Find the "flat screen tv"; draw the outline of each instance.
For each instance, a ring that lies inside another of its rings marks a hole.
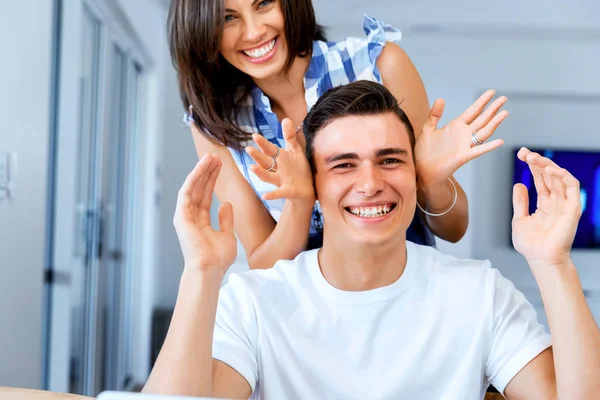
[[[576,178],[580,181],[581,190],[580,195],[583,211],[574,241],[573,248],[600,248],[600,152],[567,150],[563,149],[539,148],[527,148],[551,159],[561,167],[565,168]],[[531,214],[536,210],[537,196],[532,176],[527,165],[516,157],[519,147],[513,150],[514,168],[513,183],[523,183],[528,189],[530,202],[529,207]]]

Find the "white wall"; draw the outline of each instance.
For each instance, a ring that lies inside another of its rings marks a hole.
[[[319,22],[337,31],[342,31],[343,35],[362,34],[360,20],[365,13],[407,29],[411,27],[461,26],[503,26],[541,28],[573,27],[598,29],[600,24],[600,5],[597,0],[529,0],[525,1],[515,0],[506,0],[501,2],[469,0],[411,0],[399,2],[395,0],[379,0],[375,2],[366,2],[361,0],[313,0]],[[343,3],[343,13],[339,10]]]
[[[42,331],[43,269],[45,245],[46,213],[46,191],[49,133],[52,18],[52,1],[24,0],[0,5],[0,50],[3,55],[0,71],[0,117],[2,124],[0,131],[0,151],[16,152],[18,159],[18,173],[15,177],[15,188],[12,200],[0,202],[0,330],[0,386],[12,386],[39,388],[42,383]]]

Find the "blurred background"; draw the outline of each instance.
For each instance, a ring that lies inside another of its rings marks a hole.
[[[171,220],[179,187],[197,160],[189,130],[181,121],[183,113],[166,39],[166,17],[170,0],[19,0],[0,4],[0,128],[0,385],[96,395],[103,389],[135,390],[144,383],[164,337],[175,301],[183,262]],[[365,12],[403,30],[402,45],[422,75],[431,101],[442,96],[447,102],[443,123],[459,114],[489,87],[508,97],[510,116],[495,134],[507,141],[504,147],[462,168],[456,175],[470,201],[470,225],[466,236],[457,245],[438,241],[439,249],[461,257],[487,258],[520,288],[537,309],[541,322],[546,323],[539,292],[524,260],[513,250],[510,239],[512,182],[527,179],[513,152],[523,144],[542,151],[573,171],[582,183],[582,200],[585,210],[573,255],[592,311],[600,323],[600,134],[597,120],[600,113],[600,3],[596,0],[507,0],[500,2],[468,0],[314,0],[318,21],[327,27],[330,40],[351,36],[364,37],[362,22]],[[232,271],[246,269],[242,248]]]

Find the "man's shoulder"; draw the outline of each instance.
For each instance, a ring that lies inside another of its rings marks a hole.
[[[442,252],[434,247],[407,242],[409,252],[415,252],[421,260],[442,270],[446,268],[457,268],[469,270],[472,269],[476,269],[480,270],[481,268],[490,269],[492,268],[491,262],[486,259],[478,259],[458,257],[447,253]]]
[[[415,266],[420,277],[419,294],[431,300],[433,305],[438,305],[445,315],[461,315],[463,322],[468,320],[472,323],[482,323],[482,321],[489,321],[489,317],[494,315],[494,308],[499,298],[510,298],[517,291],[511,281],[505,278],[497,268],[493,268],[492,263],[488,260],[482,260],[462,258],[442,253],[435,249],[429,248],[418,248],[422,263]],[[521,296],[516,296],[520,299],[525,299]]]
[[[410,243],[414,253],[418,253],[418,259],[417,266],[423,273],[428,281],[439,282],[444,282],[446,286],[454,287],[458,289],[462,289],[470,287],[480,289],[486,285],[492,284],[500,274],[498,270],[494,268],[489,260],[463,258],[444,253],[432,247]]]
[[[242,287],[251,292],[256,292],[267,293],[264,291],[274,291],[281,290],[290,291],[307,284],[310,279],[310,269],[317,261],[317,250],[302,251],[294,260],[278,260],[273,267],[268,269],[257,269],[229,275],[228,280],[224,288],[231,286],[233,289]]]

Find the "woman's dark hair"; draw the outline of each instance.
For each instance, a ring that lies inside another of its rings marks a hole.
[[[359,115],[372,115],[392,112],[396,114],[407,130],[411,147],[414,155],[415,137],[413,127],[404,111],[400,108],[394,95],[384,86],[375,82],[362,80],[333,88],[321,96],[305,118],[303,125],[303,131],[306,138],[306,156],[309,162],[313,175],[317,172],[314,160],[314,140],[319,131],[335,120],[346,116]]]
[[[186,111],[192,106],[192,116],[200,132],[213,142],[230,147],[240,147],[240,143],[250,138],[250,134],[241,130],[236,123],[242,109],[242,105],[249,94],[253,84],[251,78],[228,63],[219,53],[225,17],[224,0],[172,0],[168,17],[168,35],[172,62],[178,73],[178,80],[181,98]],[[312,53],[313,40],[326,40],[324,29],[316,23],[315,15],[311,0],[278,0],[282,9],[285,21],[285,33],[288,49],[285,72],[288,72],[297,56],[302,57],[308,56]]]

